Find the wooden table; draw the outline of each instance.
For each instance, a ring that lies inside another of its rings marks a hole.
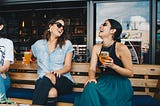
[[[36,62],[32,62],[29,64],[25,64],[21,61],[16,60],[13,62],[15,63],[10,65],[10,69],[14,69],[25,70],[37,70],[37,63]]]

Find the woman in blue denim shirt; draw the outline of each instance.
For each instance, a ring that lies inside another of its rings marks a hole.
[[[55,98],[60,95],[66,94],[72,92],[73,86],[73,80],[69,71],[70,71],[71,67],[72,59],[72,51],[74,50],[72,44],[69,40],[67,40],[65,33],[65,24],[64,19],[59,16],[56,16],[56,17],[50,20],[48,24],[48,29],[44,32],[43,37],[43,39],[37,41],[31,46],[32,52],[37,61],[38,67],[37,74],[38,72],[38,81],[37,79],[36,84],[35,91],[33,97],[32,104],[41,105],[49,105],[49,103],[47,103],[49,97],[50,98]]]

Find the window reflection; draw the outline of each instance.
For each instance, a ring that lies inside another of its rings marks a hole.
[[[100,43],[101,41],[101,40],[98,36],[99,29],[99,25],[102,23],[104,23],[103,21],[108,18],[112,18],[117,20],[121,23],[123,28],[122,36],[122,43],[126,44],[130,50],[131,51],[133,63],[138,64],[142,64],[149,63],[148,57],[149,58],[148,54],[149,46],[149,29],[150,31],[149,18],[150,14],[149,9],[150,5],[149,4],[149,0],[146,1],[130,2],[118,2],[110,3],[112,2],[106,3],[97,3],[96,6],[96,43]]]

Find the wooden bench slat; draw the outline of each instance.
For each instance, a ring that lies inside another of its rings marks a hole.
[[[32,100],[23,99],[19,98],[11,98],[11,100],[19,104],[24,103],[22,104],[32,104]],[[19,106],[16,104],[14,105],[7,105],[10,106]],[[1,106],[3,106],[2,103]],[[3,105],[6,106],[6,105],[7,104]],[[28,106],[29,105],[27,105],[27,106]]]
[[[75,83],[84,83],[88,80],[88,76],[77,76],[73,75],[72,77]]]
[[[34,89],[35,87],[35,85],[23,84],[11,84],[11,87],[17,88],[21,88]]]
[[[130,79],[132,86],[137,87],[137,86],[140,87],[145,87],[146,85],[145,84],[146,80],[144,79],[138,79],[130,78]]]
[[[146,79],[148,80],[144,79],[140,79],[136,78],[138,79],[134,78],[130,78],[130,80],[132,84],[132,86],[137,87],[138,86],[139,87],[143,87],[156,88],[157,87],[158,79]]]
[[[149,75],[153,75],[160,76],[160,68],[150,68],[147,70],[149,70],[147,74]]]
[[[155,88],[157,87],[158,79],[147,79],[146,83],[146,87],[150,87]]]
[[[150,91],[149,93],[140,91],[139,91],[134,91],[134,95],[149,95],[153,97],[154,95],[153,91],[152,94]]]
[[[82,92],[83,90],[83,88],[73,88],[73,91],[78,92]]]
[[[158,65],[134,65],[133,68],[135,76],[136,75],[160,75],[160,66]]]
[[[71,71],[74,72],[78,72],[76,71],[81,72],[88,72],[89,67],[89,63],[74,63],[73,62]]]
[[[35,73],[27,73],[13,72],[9,72],[10,79],[19,80],[24,80],[35,81],[37,78],[39,76]]]

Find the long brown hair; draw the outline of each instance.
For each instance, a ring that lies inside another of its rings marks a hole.
[[[59,15],[56,16],[49,21],[46,29],[43,34],[42,38],[47,40],[48,41],[51,35],[50,31],[48,31],[49,27],[49,25],[53,25],[57,20],[63,20],[65,24],[64,18]],[[58,38],[56,46],[58,43],[61,49],[62,47],[65,43],[65,42],[67,39],[66,35],[65,28],[63,29],[64,31],[60,37]],[[65,25],[64,24],[64,26],[65,26]]]

